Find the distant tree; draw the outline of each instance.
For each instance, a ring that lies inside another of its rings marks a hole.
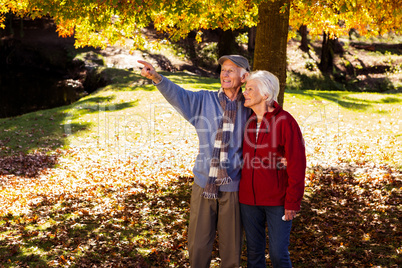
[[[328,73],[332,72],[334,65],[334,52],[335,40],[329,36],[325,31],[323,34],[322,48],[321,51],[321,61],[319,65],[321,71],[327,73]]]
[[[392,32],[400,33],[402,26],[402,15],[401,0],[299,0],[295,0],[291,2],[290,18],[290,25],[292,30],[289,34],[292,38],[295,34],[295,30],[305,25],[309,30],[309,34],[313,36],[323,35],[320,69],[324,71],[332,71],[333,59],[334,52],[333,48],[336,43],[336,36],[349,35],[349,31],[353,29],[361,35],[368,36],[376,36],[383,33]]]
[[[256,28],[256,26],[252,26],[254,27],[250,27],[248,31],[248,51],[250,55],[252,55],[254,54],[255,46]]]
[[[236,34],[234,31],[230,30],[222,31],[224,30],[219,30],[218,51],[218,57],[220,57],[224,55],[233,54],[239,54],[239,46],[236,41]]]
[[[309,51],[308,40],[307,34],[308,34],[307,26],[303,24],[299,28],[299,32],[301,36],[301,43],[299,47],[302,51],[307,52]]]

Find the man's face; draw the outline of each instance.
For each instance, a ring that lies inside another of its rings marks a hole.
[[[229,60],[225,60],[221,67],[221,71],[220,75],[221,85],[223,89],[231,89],[236,90],[241,87],[241,86],[245,81],[245,77],[243,78],[240,76],[241,72],[241,68],[239,67],[231,61]]]

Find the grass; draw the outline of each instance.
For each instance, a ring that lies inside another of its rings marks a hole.
[[[81,99],[72,105],[46,110],[15,117],[0,119],[1,130],[0,135],[0,155],[9,156],[21,153],[27,154],[39,151],[49,152],[58,148],[68,148],[69,145],[82,139],[91,140],[113,137],[121,133],[114,133],[112,128],[109,133],[105,133],[104,124],[107,119],[111,129],[113,117],[117,123],[122,116],[128,121],[131,117],[144,119],[144,123],[151,118],[151,109],[160,110],[159,103],[166,102],[154,86],[133,72],[108,68],[107,75],[113,80],[113,84],[101,89],[97,92]],[[173,81],[181,83],[183,87],[189,88],[213,90],[219,88],[218,80],[209,78],[201,78],[182,73],[168,76]],[[165,106],[164,110],[172,110]]]
[[[71,105],[0,120],[0,146],[3,163],[0,170],[0,261],[4,267],[28,266],[33,267],[91,267],[95,265],[178,267],[187,267],[186,237],[192,170],[198,145],[195,130],[178,115],[155,88],[136,73],[122,70],[105,69],[114,83]],[[342,91],[289,90],[285,94],[285,108],[295,117],[301,127],[306,144],[309,165],[306,194],[302,215],[295,224],[290,250],[297,267],[325,266],[336,263],[346,266],[367,264],[364,258],[379,266],[390,266],[398,261],[398,235],[393,228],[397,228],[400,206],[397,202],[400,187],[398,181],[402,167],[402,138],[400,129],[402,121],[402,94],[363,93]],[[219,80],[198,77],[182,73],[164,74],[187,89],[218,90]],[[219,265],[218,250],[214,247],[214,264]],[[389,259],[375,259],[382,255]],[[346,165],[347,169],[337,170]]]
[[[99,146],[111,148],[123,155],[129,155],[141,146],[172,144],[181,140],[188,140],[197,147],[196,136],[192,128],[164,99],[154,86],[134,72],[114,69],[106,69],[106,74],[113,80],[113,84],[101,89],[71,105],[10,118],[0,119],[0,155],[11,157],[20,154],[30,154],[53,153],[57,148],[65,149],[71,146]],[[362,93],[343,91],[296,90],[286,89],[284,108],[294,116],[303,130],[310,154],[315,159],[326,158],[328,151],[334,150],[339,153],[331,155],[331,161],[353,161],[359,154],[366,155],[373,161],[400,167],[402,162],[398,147],[402,142],[400,132],[402,94]],[[202,78],[183,73],[170,74],[163,73],[173,81],[188,89],[201,90],[217,90],[219,86],[218,79]],[[349,148],[360,148],[352,153]]]
[[[0,119],[1,130],[0,135],[0,155],[14,155],[21,152],[26,154],[38,151],[51,151],[57,148],[66,148],[72,143],[82,140],[100,141],[123,135],[123,129],[112,128],[112,124],[118,124],[120,128],[132,118],[135,122],[134,131],[138,131],[141,124],[146,124],[155,115],[151,112],[171,113],[172,118],[181,121],[156,89],[136,73],[122,70],[108,69],[106,74],[111,77],[114,83],[86,97],[71,105],[10,118]],[[367,123],[383,124],[389,123],[396,128],[384,132],[393,137],[398,137],[401,113],[402,94],[357,93],[353,92],[341,91],[297,90],[288,89],[285,94],[285,107],[299,120],[299,124],[312,113],[312,108],[317,109],[323,108],[329,104],[337,106],[342,117],[340,121],[346,124],[352,124],[355,131],[358,125],[360,130],[364,129],[370,135],[375,136],[379,134],[378,130],[371,124],[371,128],[367,128],[361,120],[362,117],[368,117]],[[199,90],[217,90],[219,86],[218,80],[211,78],[201,78],[182,73],[176,74],[167,74],[171,80],[180,84],[185,88]],[[146,132],[159,130],[148,124]],[[130,139],[127,131],[124,138]],[[172,126],[168,131],[175,131]],[[383,122],[379,123],[383,117]]]
[[[401,104],[402,99],[400,94],[360,93],[340,91],[297,91],[288,91],[285,97],[285,108],[295,116],[301,126],[310,157],[317,159],[324,159],[328,157],[334,162],[341,161],[362,163],[373,161],[378,164],[389,164],[393,166],[401,167],[402,161],[401,157],[402,153],[398,146],[402,143],[400,126],[402,118]]]

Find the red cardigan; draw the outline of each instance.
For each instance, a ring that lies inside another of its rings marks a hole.
[[[254,112],[246,123],[246,129],[243,142],[243,164],[242,175],[239,188],[239,200],[242,204],[261,206],[283,206],[289,210],[300,210],[300,206],[304,191],[306,161],[304,141],[299,127],[296,121],[289,113],[285,111],[275,101],[274,106],[275,110],[265,114],[260,126],[257,143],[256,140],[256,127],[257,119]],[[287,161],[287,168],[280,163],[280,157],[285,157]]]

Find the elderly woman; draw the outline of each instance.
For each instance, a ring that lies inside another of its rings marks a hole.
[[[242,222],[246,233],[247,247],[248,267],[266,267],[265,253],[266,243],[265,222],[268,226],[269,248],[269,254],[273,267],[291,267],[291,263],[288,248],[292,221],[300,207],[304,191],[304,183],[306,164],[305,149],[302,134],[296,120],[277,103],[277,96],[279,92],[279,81],[272,73],[265,71],[257,71],[251,73],[247,80],[244,94],[245,100],[244,106],[251,108],[253,113],[247,122],[243,143],[243,156],[244,162],[240,184],[239,195]],[[284,157],[286,165],[282,163]]]

